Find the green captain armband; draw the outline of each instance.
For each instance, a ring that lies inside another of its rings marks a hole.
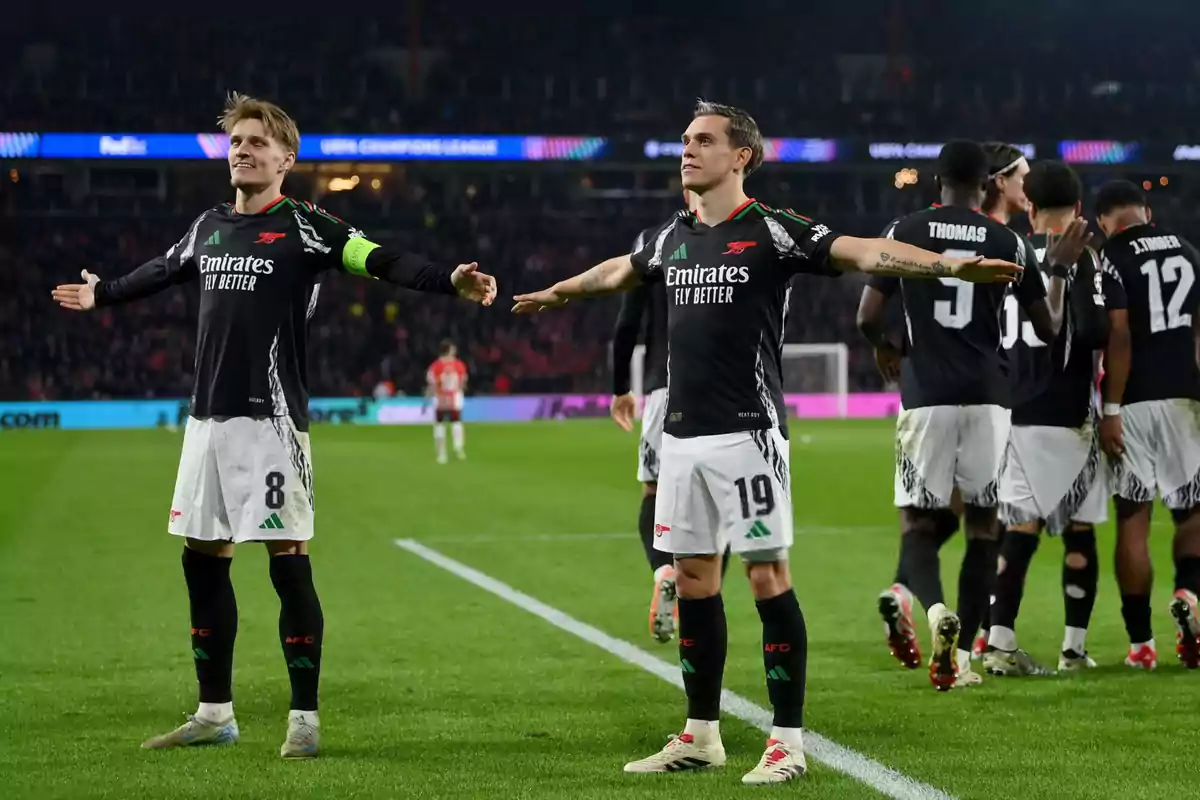
[[[367,259],[370,253],[381,246],[360,236],[349,238],[342,250],[342,266],[350,273],[364,277],[375,278],[367,270]]]

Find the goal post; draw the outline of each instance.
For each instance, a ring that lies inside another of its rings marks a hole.
[[[837,416],[844,419],[848,414],[849,378],[849,348],[844,342],[830,343],[786,343],[782,349],[783,390],[785,394],[817,394],[832,395],[835,399]],[[645,345],[640,344],[635,347],[631,362],[631,392],[639,399],[643,397],[644,379]]]
[[[782,349],[783,390],[785,394],[800,394],[831,395],[834,399],[837,417],[844,418],[848,416],[849,382],[849,346],[841,342],[828,343],[785,343]]]

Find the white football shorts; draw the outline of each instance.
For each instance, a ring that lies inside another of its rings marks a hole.
[[[206,541],[309,540],[313,535],[312,465],[308,433],[298,431],[290,417],[264,418],[188,419],[168,526],[170,534]]]

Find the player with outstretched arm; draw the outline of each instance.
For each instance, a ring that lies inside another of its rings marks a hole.
[[[220,122],[229,137],[228,163],[235,200],[204,211],[170,250],[122,277],[106,281],[85,270],[83,283],[56,286],[51,295],[62,307],[79,312],[146,298],[177,284],[199,283],[200,300],[194,386],[168,525],[168,532],[184,538],[183,569],[190,603],[191,645],[199,688],[199,707],[181,727],[143,742],[148,749],[237,742],[239,733],[232,702],[232,667],[238,616],[230,569],[236,543],[263,541],[270,555],[269,573],[281,603],[279,633],[292,689],[287,735],[280,754],[286,758],[310,758],[319,754],[318,687],[325,624],[307,552],[314,526],[313,471],[308,435],[307,325],[316,308],[322,274],[334,269],[424,292],[459,296],[488,306],[495,298],[496,282],[473,263],[444,268],[382,246],[317,206],[282,195],[282,184],[299,153],[299,133],[293,120],[277,105],[232,94]]]
[[[534,313],[579,298],[631,289],[642,282],[664,282],[668,301],[667,404],[655,515],[655,546],[674,555],[679,607],[679,650],[688,707],[686,727],[659,752],[625,766],[627,772],[665,772],[722,766],[726,759],[718,728],[721,687],[727,648],[726,620],[721,593],[721,555],[727,543],[744,559],[763,628],[763,662],[775,723],[760,761],[742,780],[749,784],[781,783],[805,774],[802,734],[808,635],[788,567],[787,552],[793,540],[786,412],[782,394],[781,347],[793,276],[799,272],[831,276],[850,271],[929,278],[953,276],[976,282],[1013,282],[1022,268],[1001,260],[948,258],[898,241],[840,236],[824,225],[789,210],[774,209],[745,196],[742,180],[763,162],[763,137],[751,116],[738,108],[700,101],[683,136],[682,183],[695,194],[694,211],[680,211],[655,229],[637,252],[618,256],[542,291],[516,296],[515,313]]]

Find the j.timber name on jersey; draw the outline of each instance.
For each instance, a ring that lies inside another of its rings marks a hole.
[[[727,304],[733,302],[735,285],[748,283],[750,279],[749,268],[745,266],[728,266],[723,264],[718,267],[703,267],[699,266],[682,268],[668,265],[665,274],[665,285],[675,291],[675,304],[682,305]]]
[[[258,275],[271,275],[274,270],[274,260],[256,257],[236,256],[225,254],[214,256],[202,254],[198,260],[198,267],[204,281],[203,287],[205,291],[221,290],[230,291],[254,291]]]
[[[1141,254],[1166,250],[1173,250],[1180,249],[1182,246],[1178,237],[1171,235],[1162,235],[1158,236],[1152,236],[1131,240],[1130,244],[1134,254]]]

